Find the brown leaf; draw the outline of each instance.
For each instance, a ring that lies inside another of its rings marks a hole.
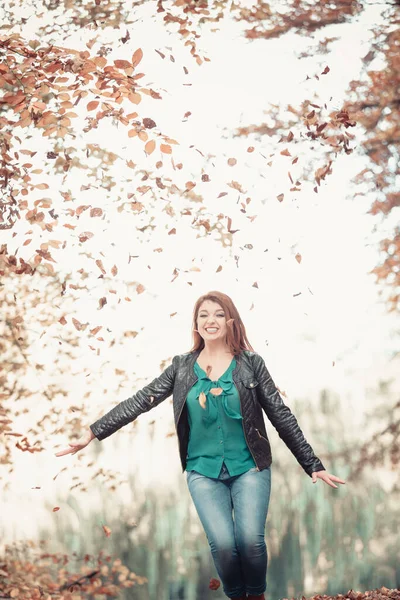
[[[68,322],[67,321],[63,315],[59,320],[60,324],[64,325]]]
[[[143,124],[146,129],[148,129],[156,127],[156,124],[154,120],[150,118],[143,118]]]
[[[138,48],[134,53],[132,57],[132,65],[135,67],[140,63],[143,57],[143,52],[141,48]]]
[[[145,149],[146,154],[150,155],[155,149],[156,145],[156,144],[155,140],[151,140],[147,142],[144,149]]]
[[[98,326],[94,328],[90,330],[89,330],[91,335],[95,335],[101,330],[102,326]]]
[[[110,528],[104,525],[102,526],[104,531],[104,532],[107,537],[111,537],[110,536],[112,532]]]
[[[99,101],[92,101],[87,104],[87,111],[91,111],[96,109],[98,107],[99,103]]]
[[[99,299],[99,309],[102,309],[103,308],[106,303],[107,305],[107,301],[106,297],[103,297]]]
[[[90,211],[90,217],[95,217],[100,216],[104,213],[103,212],[101,208],[92,208]]]
[[[284,198],[284,194],[282,193],[278,195],[277,198],[280,202],[282,202]]]
[[[76,318],[72,317],[72,321],[75,327],[78,331],[85,330],[87,326],[87,324],[83,324],[79,322]]]
[[[103,274],[106,274],[106,272],[105,270],[102,262],[101,259],[97,259],[95,262],[96,264],[99,268]]]
[[[128,61],[124,60],[120,60],[116,59],[118,60],[114,60],[114,65],[118,68],[123,69],[127,69],[132,67],[132,64]]]
[[[228,161],[227,160],[229,166],[233,166],[237,164],[237,159],[235,158],[229,158]]]
[[[93,237],[94,234],[91,232],[81,232],[83,233],[79,234],[79,241],[82,243]]]
[[[302,258],[301,254],[297,253],[295,256],[295,257],[299,264],[301,263]]]
[[[280,152],[280,154],[284,156],[291,156],[291,155],[288,149],[286,149]]]
[[[56,511],[60,510],[60,507],[56,507],[58,506],[54,507],[53,510],[52,508],[53,512],[58,512]]]
[[[118,272],[118,269],[116,265],[113,265],[112,269],[111,267],[111,272],[113,276],[116,276]]]
[[[161,152],[166,154],[170,154],[172,153],[172,149],[170,145],[165,144],[161,144],[160,147]]]

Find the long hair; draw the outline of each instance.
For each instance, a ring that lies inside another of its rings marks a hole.
[[[205,345],[204,341],[200,334],[196,331],[197,327],[197,319],[199,310],[202,303],[207,300],[215,302],[221,305],[225,313],[227,328],[227,335],[226,339],[230,352],[236,356],[243,350],[249,350],[255,352],[247,337],[245,327],[237,309],[231,298],[227,295],[218,291],[211,291],[198,298],[195,304],[193,312],[193,325],[192,329],[193,345],[190,352],[203,349]]]

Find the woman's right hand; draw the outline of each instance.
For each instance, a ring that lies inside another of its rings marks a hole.
[[[55,456],[59,457],[63,456],[67,454],[74,454],[80,450],[86,447],[95,437],[92,431],[90,429],[89,432],[85,434],[75,442],[69,443],[70,448],[65,449],[56,453]]]

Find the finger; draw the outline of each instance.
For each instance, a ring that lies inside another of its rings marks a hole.
[[[336,482],[344,484],[346,483],[345,480],[343,480],[335,476],[330,474],[329,476],[332,481],[336,481]]]
[[[334,488],[335,488],[339,487],[337,486],[331,481],[329,477],[324,477],[323,480],[329,485]]]
[[[60,451],[54,455],[58,457],[63,456],[71,452],[71,449],[67,449],[62,451]]]

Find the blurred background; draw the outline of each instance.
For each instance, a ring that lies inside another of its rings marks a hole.
[[[105,577],[112,574],[123,598],[172,600],[223,599],[223,590],[209,591],[209,579],[217,576],[208,543],[182,475],[171,398],[101,442],[95,440],[79,454],[56,458],[55,453],[80,436],[97,418],[159,376],[176,355],[191,350],[193,308],[198,296],[216,289],[228,294],[237,306],[252,346],[263,358],[308,441],[329,472],[347,481],[336,490],[307,476],[265,416],[273,454],[271,500],[266,526],[268,558],[267,592],[269,600],[305,595],[345,593],[348,589],[400,588],[399,487],[400,378],[399,265],[399,76],[397,3],[287,1],[273,5],[263,2],[97,2],[4,2],[0,35],[2,94],[0,117],[5,133],[2,140],[1,315],[1,563],[14,565],[29,561],[58,571],[58,581],[99,568]],[[132,73],[144,74],[134,82],[141,97],[117,102],[124,114],[97,115],[87,103],[97,101],[102,88],[78,70],[94,56],[131,63],[114,82],[114,92],[122,91]],[[46,131],[44,105],[61,119],[55,132]],[[58,52],[56,72],[33,65]],[[17,94],[31,107],[18,124]],[[59,562],[46,563],[46,553],[65,558]],[[158,141],[155,151],[146,145],[151,138]],[[82,99],[74,105],[68,89]],[[35,70],[33,85],[25,73]]]

